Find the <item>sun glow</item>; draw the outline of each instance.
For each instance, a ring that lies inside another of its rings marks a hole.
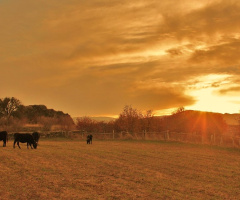
[[[189,93],[191,96],[195,97],[196,101],[194,105],[186,107],[186,109],[205,111],[213,112],[226,113],[237,113],[239,109],[239,104],[233,102],[237,102],[237,97],[235,96],[226,96],[222,95],[217,91],[222,88],[229,84],[228,81],[229,75],[207,75],[209,76],[200,77],[198,78],[198,82],[199,83],[195,84],[195,90],[190,90]]]
[[[210,74],[212,75],[200,76],[188,81],[188,89],[185,94],[192,96],[196,100],[195,104],[189,106],[179,105],[179,107],[183,106],[184,106],[186,110],[194,110],[210,112],[223,113],[228,113],[232,114],[234,113],[238,113],[240,109],[240,102],[238,96],[221,94],[219,90],[234,86],[231,79],[232,77],[227,74]],[[176,108],[171,108],[159,110],[155,110],[155,115],[169,115],[177,109],[178,107],[174,107]]]
[[[239,107],[238,105],[233,103],[236,98],[232,97],[227,97],[223,96],[215,95],[214,89],[210,88],[205,88],[207,89],[203,89],[196,91],[192,92],[192,93],[195,97],[197,100],[196,104],[195,104],[192,106],[186,107],[186,109],[190,109],[204,111],[216,112],[223,113],[237,113],[239,109]]]

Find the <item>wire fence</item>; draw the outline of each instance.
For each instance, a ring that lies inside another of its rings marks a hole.
[[[226,134],[220,135],[210,134],[206,136],[203,136],[196,133],[191,133],[171,132],[167,130],[160,132],[143,132],[135,133],[121,132],[99,133],[90,133],[78,131],[52,131],[40,132],[41,138],[59,138],[57,137],[67,138],[75,140],[85,141],[89,134],[93,135],[93,140],[148,140],[171,141],[175,141],[188,143],[205,144],[221,146],[236,147],[240,147],[240,137],[232,134]],[[9,139],[13,139],[13,133],[9,132],[8,137]]]

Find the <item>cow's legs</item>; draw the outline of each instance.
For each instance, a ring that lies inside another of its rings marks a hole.
[[[19,142],[18,140],[17,144],[20,149],[21,149],[20,144],[19,146]]]
[[[29,145],[31,148],[32,150],[32,146],[31,143],[27,143],[27,147]]]
[[[15,148],[15,146],[16,140],[14,140],[13,148]]]

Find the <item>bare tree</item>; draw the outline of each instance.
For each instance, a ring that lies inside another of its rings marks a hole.
[[[185,111],[185,108],[182,106],[176,109],[176,110],[172,112],[172,115],[181,113]]]
[[[87,116],[83,116],[85,117],[77,118],[77,124],[76,122],[77,129],[82,131],[85,132],[94,132],[95,129],[95,125],[98,123],[96,121]]]
[[[121,114],[120,112],[119,118],[116,121],[117,124],[120,129],[120,130],[132,133],[136,132],[141,130],[142,123],[141,125],[140,119],[144,118],[143,117],[143,114],[139,111],[131,106],[127,105],[126,105],[123,110]]]
[[[3,99],[0,99],[0,111],[1,115],[5,117],[9,120],[10,116],[11,117],[13,113],[14,112],[19,108],[21,104],[20,100],[19,100],[14,97],[8,98],[10,97],[7,97]]]
[[[154,114],[153,114],[152,110],[148,110],[147,109],[146,114],[143,115],[142,122],[143,128],[144,130],[142,131],[146,132],[149,132],[153,125]]]

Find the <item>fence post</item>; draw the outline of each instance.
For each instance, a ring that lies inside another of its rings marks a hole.
[[[210,143],[212,146],[213,142],[213,135],[211,135]]]
[[[233,148],[235,145],[234,137],[232,135],[232,140]]]
[[[168,129],[165,133],[165,140],[169,140],[169,131]]]
[[[220,145],[224,144],[223,143],[223,139],[222,134],[220,140]]]
[[[115,139],[114,130],[113,131],[113,139]]]

